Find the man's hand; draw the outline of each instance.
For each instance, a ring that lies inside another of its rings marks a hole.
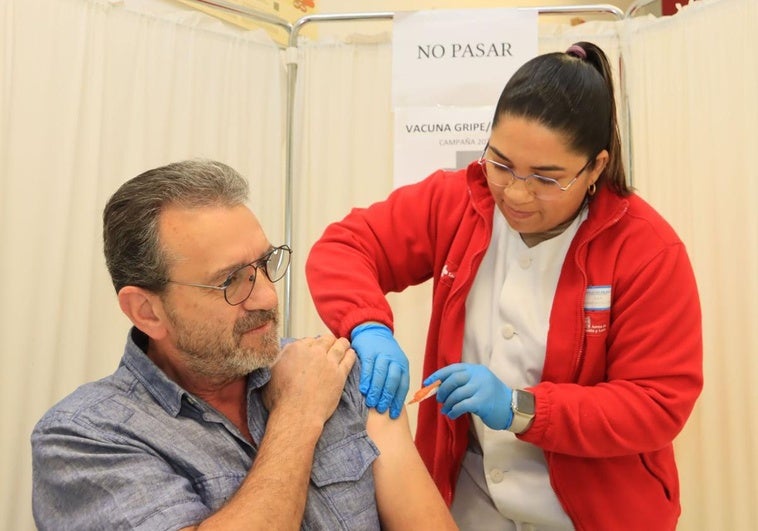
[[[379,323],[365,323],[354,328],[351,335],[352,339],[352,345],[361,361],[360,391],[366,396],[366,405],[371,408],[375,408],[380,413],[384,413],[389,408],[391,418],[396,419],[401,413],[409,387],[409,365],[407,357],[394,338],[389,328]]]
[[[511,402],[512,390],[492,373],[490,369],[482,365],[465,363],[456,363],[438,370],[425,379],[423,384],[428,385],[438,380],[442,382],[436,394],[437,401],[443,404],[441,412],[453,420],[465,413],[470,413],[478,415],[484,423],[492,429],[499,430],[507,429],[512,424],[512,417]]]
[[[356,355],[345,338],[336,339],[330,333],[316,338],[307,338],[296,341],[285,346],[271,370],[271,379],[264,389],[264,403],[269,411],[280,408],[300,414],[306,413],[317,422],[325,423],[337,407],[348,376],[356,359]]]

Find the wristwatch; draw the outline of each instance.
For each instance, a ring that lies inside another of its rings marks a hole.
[[[522,433],[528,429],[531,425],[535,414],[535,395],[528,391],[515,388],[512,392],[511,408],[513,415],[513,419],[511,425],[506,429],[517,434]]]

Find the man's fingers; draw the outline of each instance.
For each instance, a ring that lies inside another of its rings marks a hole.
[[[344,355],[339,364],[340,369],[342,370],[346,378],[349,374],[354,364],[357,359],[357,354],[352,348],[348,348]]]
[[[332,334],[323,334],[311,339],[312,343],[309,344],[313,345],[317,345],[327,350],[335,343],[336,339]]]
[[[340,338],[333,342],[329,347],[327,351],[327,358],[332,361],[338,364],[343,360],[348,350],[350,350],[350,345],[349,341],[345,338]]]

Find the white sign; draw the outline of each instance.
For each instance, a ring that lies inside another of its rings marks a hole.
[[[470,106],[494,105],[505,84],[518,67],[536,55],[538,50],[537,9],[501,8],[496,9],[440,10],[396,13],[393,19],[393,101],[394,107],[441,105]]]
[[[396,108],[394,116],[395,139],[403,139],[395,143],[394,158],[394,187],[419,182],[437,169],[458,169],[466,167],[470,162],[479,158],[489,138],[494,109],[494,105],[489,107],[405,108]]]
[[[395,13],[393,28],[393,47],[394,161],[394,187],[419,182],[437,169],[460,169],[479,157],[490,136],[492,118],[497,101],[505,85],[515,71],[538,52],[538,13],[536,9],[504,8],[498,9],[440,10],[417,12]]]

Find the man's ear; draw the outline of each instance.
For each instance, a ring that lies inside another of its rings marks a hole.
[[[152,292],[136,286],[124,286],[118,293],[119,304],[122,311],[132,322],[138,328],[152,339],[157,340],[163,339],[168,333],[162,301],[159,296]]]

